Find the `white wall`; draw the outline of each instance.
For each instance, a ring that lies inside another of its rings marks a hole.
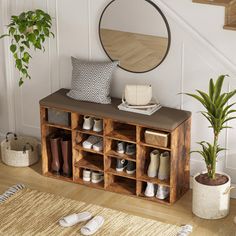
[[[168,37],[168,32],[164,20],[159,12],[150,4],[142,0],[119,0],[112,3],[107,9],[104,13],[101,24],[101,28],[109,29],[127,32],[136,33],[147,35],[150,35],[162,37]]]
[[[0,84],[0,136],[8,131],[9,127],[8,106],[7,93],[6,86],[6,82],[5,64],[6,66],[5,62],[6,62],[4,50],[4,41],[2,40],[0,40]],[[0,2],[0,35],[4,34],[3,33],[3,18],[4,18],[2,2]]]
[[[208,124],[197,111],[201,109],[198,103],[188,97],[176,95],[180,92],[193,92],[196,88],[206,89],[210,77],[216,78],[220,74],[230,74],[233,78],[226,81],[228,85],[235,89],[236,59],[236,33],[223,30],[224,9],[220,7],[197,5],[187,0],[180,1],[162,0],[154,0],[166,15],[171,28],[172,40],[170,51],[165,61],[156,69],[146,74],[134,74],[118,69],[114,76],[112,96],[120,97],[126,83],[151,83],[154,89],[154,93],[163,105],[173,107],[186,109],[193,112],[192,123],[192,149],[196,148],[196,142],[205,139],[211,139],[211,132],[208,128]],[[94,60],[108,60],[99,41],[98,26],[100,15],[109,0],[98,0],[94,1],[88,0],[50,0],[44,1],[38,0],[26,1],[4,0],[5,4],[10,6],[9,15],[18,13],[25,9],[29,9],[39,7],[49,11],[54,18],[54,30],[56,34],[56,38],[47,42],[45,53],[38,53],[34,55],[31,68],[32,80],[27,82],[20,90],[15,82],[18,77],[17,72],[5,78],[9,81],[14,81],[15,86],[10,97],[14,100],[16,131],[22,133],[40,136],[39,119],[39,109],[38,100],[61,87],[70,87],[71,75],[71,67],[70,56],[76,56],[82,58]],[[221,144],[231,150],[222,155],[222,162],[225,158],[225,169],[232,177],[236,184],[236,145],[234,145],[236,133],[236,128],[222,133]],[[191,172],[194,173],[202,162],[198,157],[193,156],[191,163]],[[3,118],[3,122],[7,122],[7,118]],[[0,126],[0,133],[4,128]],[[5,109],[1,107],[0,113]]]

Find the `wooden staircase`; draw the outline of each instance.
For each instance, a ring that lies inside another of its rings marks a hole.
[[[223,28],[227,30],[236,30],[236,0],[193,0],[194,3],[210,4],[213,5],[224,6],[225,8],[225,24]]]

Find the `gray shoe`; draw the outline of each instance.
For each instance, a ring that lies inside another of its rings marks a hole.
[[[160,163],[158,175],[158,179],[162,180],[166,180],[170,178],[170,156],[169,152],[165,151],[167,152],[162,153],[160,157]]]
[[[128,161],[127,168],[126,169],[126,173],[130,175],[134,174],[136,170],[136,166],[135,162],[131,161]]]
[[[120,172],[124,171],[124,170],[127,166],[128,165],[128,161],[123,159],[122,160],[118,159],[117,158],[116,171]]]
[[[117,153],[124,154],[125,152],[126,145],[125,142],[118,142],[117,145]]]
[[[130,144],[130,143],[126,145],[126,154],[129,155],[134,155],[136,152],[136,148],[135,144]]]

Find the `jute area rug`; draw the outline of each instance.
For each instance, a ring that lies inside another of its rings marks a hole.
[[[167,224],[127,214],[117,211],[95,205],[87,204],[86,203],[72,200],[51,194],[28,189],[23,186],[14,191],[14,188],[2,197],[0,195],[0,236],[31,236],[35,235],[46,236],[66,236],[81,235],[80,232],[81,227],[87,223],[81,223],[69,228],[63,228],[58,224],[58,220],[64,216],[85,211],[89,211],[94,215],[100,215],[104,217],[105,222],[102,228],[94,235],[109,236],[176,236],[181,229],[182,228],[175,225]]]

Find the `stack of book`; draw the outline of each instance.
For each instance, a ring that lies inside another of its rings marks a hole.
[[[124,102],[122,103],[118,106],[118,108],[119,110],[131,112],[147,115],[151,115],[155,113],[157,111],[162,107],[160,104],[161,103],[151,103],[147,105],[143,106],[136,106],[130,105]]]

